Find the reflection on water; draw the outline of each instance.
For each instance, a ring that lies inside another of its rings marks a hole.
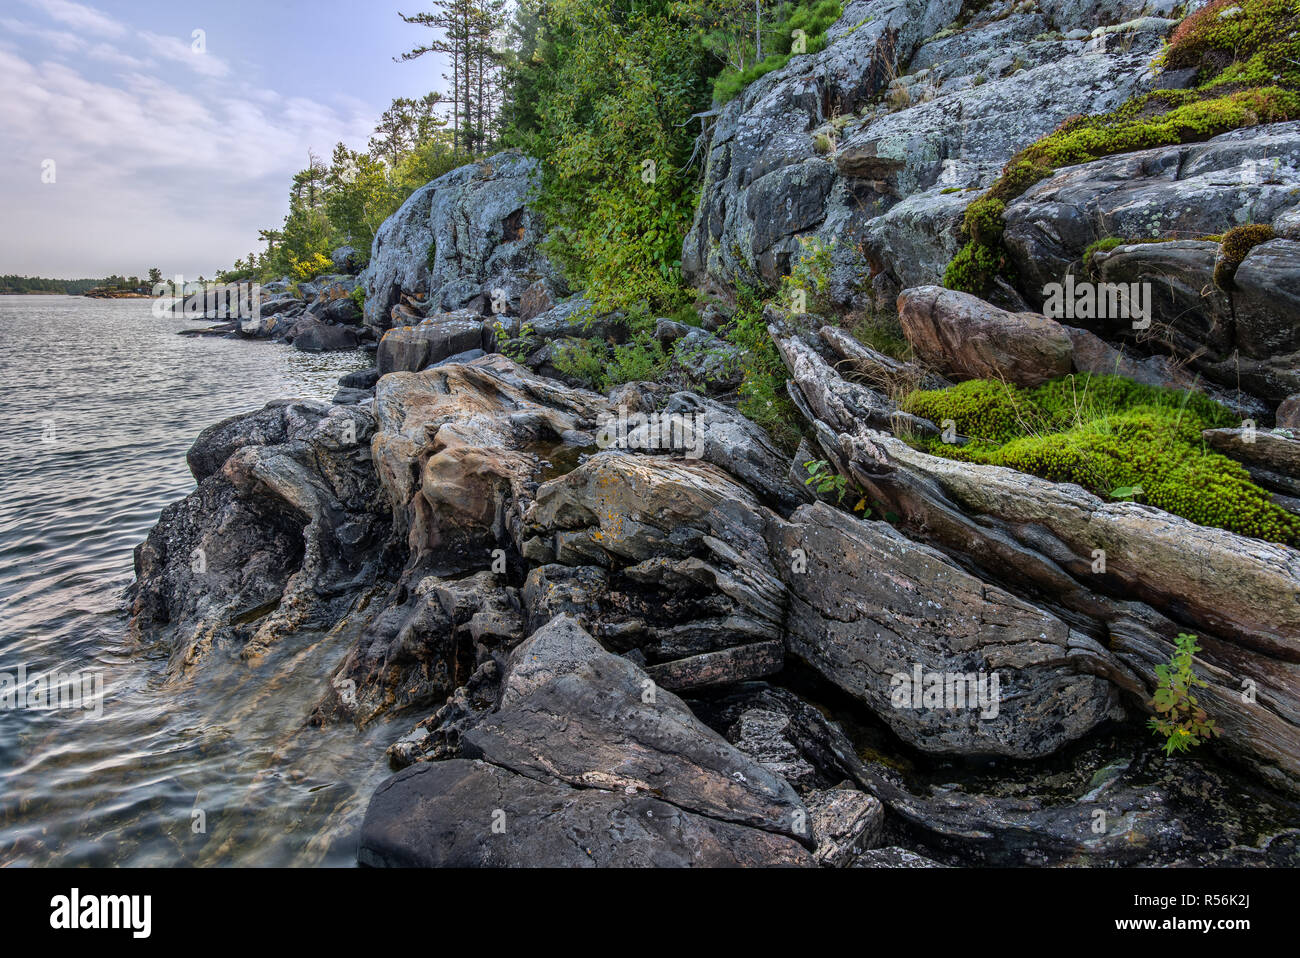
[[[0,683],[24,666],[28,674],[98,672],[104,687],[103,713],[0,708],[0,864],[351,864],[350,835],[373,785],[384,777],[383,746],[394,737],[382,724],[366,731],[304,728],[303,721],[343,649],[305,637],[299,648],[283,648],[255,668],[234,660],[203,671],[193,684],[165,683],[166,650],[139,650],[126,646],[124,590],[132,580],[132,553],[165,506],[194,488],[184,454],[201,428],[279,397],[330,398],[341,374],[371,364],[362,353],[307,355],[281,345],[174,335],[193,323],[151,317],[149,301],[0,296],[0,489]]]

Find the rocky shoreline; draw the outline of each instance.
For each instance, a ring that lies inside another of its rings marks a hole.
[[[706,139],[708,167],[682,270],[708,300],[694,325],[662,317],[654,334],[673,357],[660,378],[595,393],[564,372],[556,351],[572,340],[626,342],[627,320],[574,295],[540,249],[546,234],[529,205],[540,175],[536,161],[509,151],[456,170],[421,188],[379,229],[364,272],[340,249],[334,274],[296,285],[268,284],[256,328],[223,329],[316,350],[374,348],[375,368],[344,376],[333,404],[281,400],[205,429],[187,457],[198,489],[168,509],[137,552],[131,635],[168,650],[170,674],[199,682],[212,655],[258,664],[268,650],[324,640],[338,647],[338,664],[304,726],[409,719],[410,731],[387,749],[395,774],[375,792],[358,836],[358,862],[371,866],[584,866],[1295,865],[1300,862],[1300,550],[1013,468],[933,454],[923,445],[952,427],[904,408],[912,391],[983,379],[1030,389],[1068,377],[1109,376],[1211,400],[1241,423],[1204,430],[1202,441],[1248,475],[1283,528],[1300,501],[1300,122],[1258,124],[1197,143],[1135,151],[1062,168],[1006,204],[1003,244],[1015,270],[982,298],[939,285],[960,247],[963,215],[1014,154],[1073,114],[1104,112],[1141,90],[1186,81],[1151,68],[1152,54],[1178,22],[1172,2],[993,4],[949,34],[961,4],[942,0],[854,0],[820,51],[765,76],[720,111]],[[785,450],[735,407],[743,356],[727,337],[741,280],[777,290],[812,236],[830,249],[829,297],[812,312],[767,305],[762,321],[781,361],[803,441]],[[1195,752],[1168,757],[1146,725],[1180,635],[1196,635],[1200,701],[1220,734]],[[1065,277],[1152,285],[1150,335],[1110,316],[1046,316],[1044,290]],[[887,356],[851,335],[854,321],[893,316],[914,358]],[[1270,238],[1247,250],[1224,290],[1222,235],[1245,221],[1271,224]]]

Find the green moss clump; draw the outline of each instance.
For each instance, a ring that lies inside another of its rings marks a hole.
[[[965,292],[980,296],[985,294],[998,274],[1006,269],[1008,260],[1000,246],[989,246],[972,240],[962,247],[945,269],[943,284],[946,288]]]
[[[1206,450],[1200,436],[1203,429],[1235,425],[1233,413],[1202,394],[1148,386],[1119,377],[1076,373],[1029,390],[990,380],[972,380],[945,390],[912,392],[902,404],[906,411],[939,422],[953,420],[959,433],[972,439],[964,446],[943,443],[940,437],[917,441],[918,447],[933,454],[966,461],[1010,467],[1051,481],[1075,483],[1106,499],[1122,487],[1141,487],[1140,501],[1202,524],[1269,541],[1300,545],[1300,518],[1273,504],[1268,493],[1253,483],[1246,469],[1232,459]]]
[[[1003,217],[1005,210],[1005,203],[996,198],[986,196],[971,203],[964,214],[963,223],[965,231],[971,240],[984,245],[993,246],[1000,242],[1005,228]]]
[[[1238,268],[1252,249],[1256,246],[1274,238],[1274,232],[1270,224],[1249,224],[1234,228],[1224,234],[1221,243],[1221,254],[1216,262],[1213,276],[1215,285],[1228,292],[1235,288],[1233,278]]]
[[[1085,270],[1092,273],[1092,259],[1095,253],[1106,252],[1126,243],[1125,239],[1121,237],[1105,237],[1094,242],[1085,249],[1082,259]]]

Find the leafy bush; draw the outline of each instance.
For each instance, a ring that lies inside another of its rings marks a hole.
[[[839,18],[842,12],[841,0],[802,0],[797,4],[787,4],[784,8],[787,15],[772,28],[772,51],[763,60],[749,66],[742,71],[732,69],[724,70],[713,83],[713,100],[720,105],[735,98],[749,85],[766,74],[783,68],[791,58],[795,30],[802,30],[806,37],[806,53],[813,54],[825,49],[827,41],[825,33]]]

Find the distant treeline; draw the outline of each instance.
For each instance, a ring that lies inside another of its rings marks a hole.
[[[53,293],[71,295],[79,295],[91,289],[99,287],[114,287],[132,289],[142,285],[138,277],[113,276],[96,279],[52,279],[11,275],[0,275],[0,294],[43,293]]]

